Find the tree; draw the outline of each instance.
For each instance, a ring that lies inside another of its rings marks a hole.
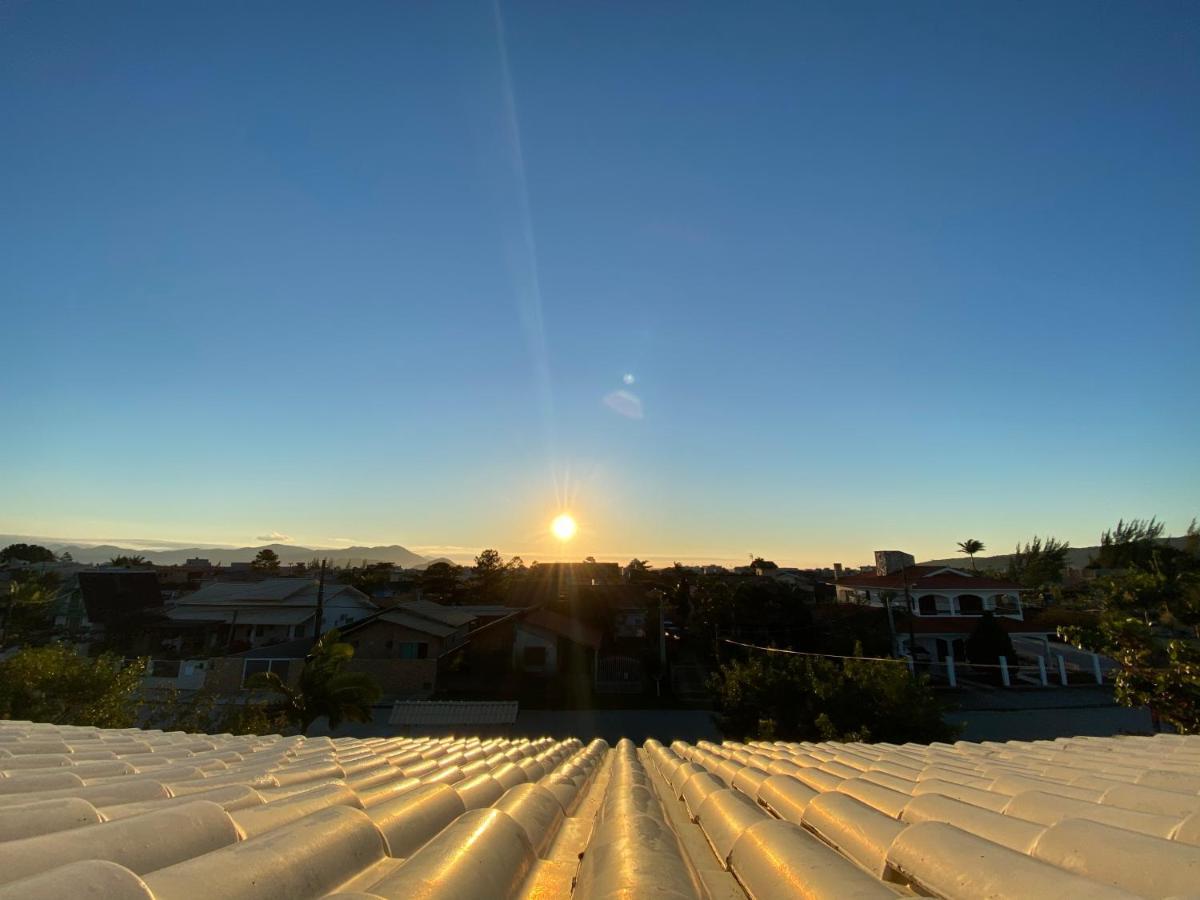
[[[338,579],[341,583],[350,585],[371,597],[378,591],[391,583],[394,564],[386,562],[372,564],[361,568],[350,568],[338,571]]]
[[[750,564],[750,568],[757,571],[771,571],[779,568],[775,562],[763,559],[762,557],[754,557]]]
[[[722,730],[731,738],[754,739],[921,742],[953,740],[957,729],[943,721],[944,708],[932,692],[927,677],[913,678],[902,661],[881,661],[857,659],[835,660],[819,657],[755,652],[751,657],[722,666],[712,683],[719,705]]]
[[[340,631],[333,629],[319,638],[306,658],[297,686],[293,687],[273,672],[258,672],[247,681],[247,687],[271,691],[282,698],[278,705],[279,712],[304,735],[318,718],[327,717],[331,732],[344,721],[369,722],[372,714],[371,705],[383,694],[378,683],[367,673],[344,671],[354,655],[354,647],[340,641]]]
[[[1017,664],[1017,655],[1010,636],[1002,627],[992,611],[985,611],[965,643],[966,656],[971,663],[979,665],[998,665],[1002,655],[1011,666]]]
[[[449,562],[440,561],[428,565],[421,576],[420,586],[422,591],[436,601],[445,602],[451,601],[459,591],[460,585],[461,567]]]
[[[1127,523],[1120,519],[1116,527],[1102,532],[1098,554],[1089,561],[1089,568],[1108,569],[1119,569],[1134,566],[1148,566],[1165,529],[1165,523],[1158,522],[1155,516],[1148,520],[1132,519]]]
[[[968,555],[971,561],[972,571],[976,570],[975,560],[974,558],[976,554],[986,549],[984,543],[976,539],[969,539],[965,541],[958,542],[959,552]]]
[[[1051,584],[1061,583],[1065,559],[1070,546],[1068,542],[1059,542],[1055,537],[1047,537],[1044,542],[1040,537],[1036,536],[1022,547],[1019,543],[1008,563],[1008,576],[1019,583],[1023,587],[1030,589],[1039,589]]]
[[[53,552],[42,546],[23,543],[13,543],[0,550],[0,563],[8,563],[16,561],[34,563],[47,563],[55,561],[55,556]]]
[[[138,690],[147,664],[144,658],[122,667],[119,656],[107,654],[94,658],[87,658],[62,645],[27,648],[0,662],[0,719],[20,719],[64,725],[87,725],[106,728],[123,728],[135,725]]]
[[[9,594],[3,612],[0,646],[28,643],[39,634],[44,641],[49,633],[51,607],[57,591],[57,578],[24,577],[12,579],[9,585]]]
[[[493,549],[484,549],[475,559],[474,571],[478,596],[482,602],[488,603],[495,602],[502,586],[505,575],[505,565],[499,552]]]
[[[1091,597],[1102,609],[1095,625],[1060,626],[1059,634],[1079,648],[1107,655],[1118,664],[1114,674],[1115,697],[1124,706],[1148,706],[1157,721],[1166,721],[1182,733],[1200,734],[1200,543],[1194,539],[1195,526],[1191,526],[1183,549],[1160,545],[1153,548],[1146,566],[1137,564],[1138,553],[1119,558],[1131,563],[1120,575],[1096,580]],[[1153,519],[1150,523],[1119,524],[1109,545],[1115,548],[1136,546],[1139,540],[1122,540],[1117,536],[1141,533],[1141,540],[1157,540]]]
[[[130,568],[136,568],[149,566],[150,562],[144,557],[140,555],[119,555],[110,558],[106,565],[111,567]]]
[[[257,554],[251,564],[252,568],[260,571],[277,572],[280,567],[280,560],[278,554],[270,548],[263,547]]]
[[[626,572],[627,578],[630,583],[639,583],[645,581],[649,575],[650,567],[647,561],[633,558],[626,567]]]

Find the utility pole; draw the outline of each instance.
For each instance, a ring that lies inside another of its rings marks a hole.
[[[912,666],[914,677],[916,673],[915,644],[915,634],[914,619],[915,613],[913,609],[909,583],[907,577],[907,566],[902,566],[901,572],[905,598],[908,613],[909,641],[909,655],[912,662]]]
[[[324,588],[327,560],[323,558],[320,565],[319,574],[316,608],[316,631],[314,636],[318,641],[323,633],[324,593]]]

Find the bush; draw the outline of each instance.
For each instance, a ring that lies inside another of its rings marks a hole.
[[[745,660],[723,665],[711,684],[719,701],[721,727],[730,737],[752,739],[924,742],[955,739],[957,728],[943,721],[944,708],[931,691],[927,677],[914,678],[901,661],[839,660],[791,655],[758,653]]]
[[[90,725],[107,728],[130,727],[136,723],[137,693],[146,665],[144,658],[123,666],[120,657],[110,654],[88,659],[62,644],[23,649],[0,663],[0,718],[19,719],[63,725]]]
[[[992,612],[986,611],[972,633],[968,638],[965,646],[967,658],[972,664],[985,665],[998,665],[1001,656],[1005,657],[1010,666],[1017,664],[1017,655],[1010,636],[995,618]]]

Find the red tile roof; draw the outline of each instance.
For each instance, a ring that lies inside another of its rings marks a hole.
[[[840,586],[867,588],[882,588],[902,590],[906,579],[911,590],[962,589],[969,588],[1018,591],[1022,588],[1014,582],[967,574],[958,574],[944,566],[908,566],[903,573],[898,572],[883,576],[871,574],[844,574],[836,583]]]

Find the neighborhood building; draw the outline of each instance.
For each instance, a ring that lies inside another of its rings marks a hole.
[[[833,582],[838,602],[885,608],[890,611],[903,611],[908,603],[912,618],[911,626],[895,627],[896,653],[940,662],[951,656],[961,661],[966,657],[965,643],[985,613],[992,613],[1007,632],[1043,635],[1046,628],[1025,623],[1021,600],[1021,586],[1011,581],[980,576],[967,570],[941,565],[916,565],[910,555],[897,551],[876,551],[876,568],[871,572],[840,573]],[[914,644],[912,655],[909,650],[910,639]]]
[[[315,635],[318,592],[317,580],[291,578],[275,578],[256,582],[227,582],[210,584],[190,594],[182,595],[164,612],[169,625],[183,629],[200,628],[206,636],[210,647],[223,643],[241,649],[274,644]],[[379,607],[366,595],[349,585],[326,583],[324,587],[324,606],[322,629],[342,628],[376,613]]]

